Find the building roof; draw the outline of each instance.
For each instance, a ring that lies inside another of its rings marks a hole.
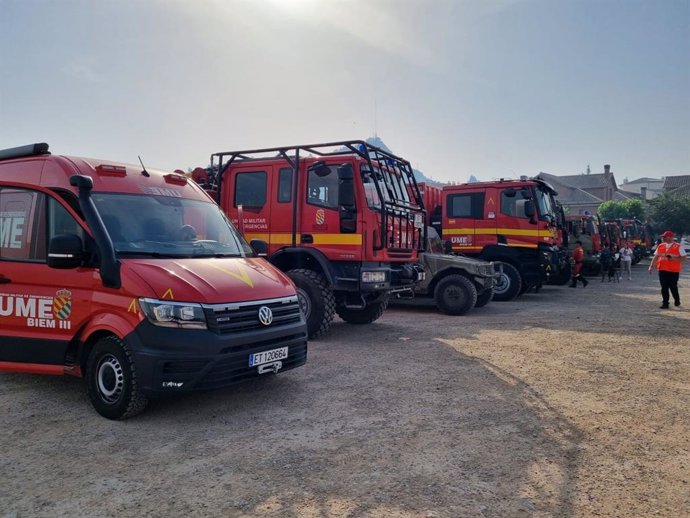
[[[625,191],[620,189],[615,191],[613,195],[613,200],[619,201],[623,201],[629,199],[640,199],[642,194],[633,192]]]
[[[602,173],[603,174],[583,174],[575,175],[557,176],[563,184],[582,189],[600,188],[609,185],[608,177],[612,179],[615,187],[615,179],[613,179],[613,173],[608,176]]]
[[[562,180],[568,177],[558,176],[541,172],[538,176],[552,185],[558,193],[558,200],[565,204],[598,204],[604,201],[598,197],[587,192],[580,188],[572,186]]]
[[[664,191],[671,191],[683,187],[690,186],[690,175],[679,175],[677,176],[669,176],[665,177],[663,188]]]
[[[626,182],[625,181],[623,185],[635,184],[642,183],[647,183],[656,182],[663,183],[665,179],[657,178],[643,177],[630,181]]]

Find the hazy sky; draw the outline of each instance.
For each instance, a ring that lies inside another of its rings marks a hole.
[[[594,173],[610,162],[617,179],[690,173],[690,0],[192,0],[90,1],[46,0],[0,0],[0,149],[37,141],[49,142],[52,152],[133,162],[140,153],[148,166],[170,169],[207,164],[210,153],[243,148],[368,137],[374,133],[374,99],[377,105],[377,133],[391,149],[437,180],[466,181],[470,173],[484,179],[545,171],[557,174],[578,174],[590,164]]]

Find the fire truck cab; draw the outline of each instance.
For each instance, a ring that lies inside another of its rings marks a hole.
[[[296,285],[300,305],[306,318],[310,337],[315,338],[327,332],[336,313],[346,322],[364,324],[377,320],[385,310],[390,294],[412,294],[413,285],[424,277],[424,269],[418,262],[418,253],[425,249],[424,206],[409,162],[363,141],[341,142],[216,153],[212,155],[205,186],[228,216],[251,243],[261,243],[270,262],[286,273]]]
[[[494,288],[494,300],[510,300],[533,287],[540,288],[550,275],[557,273],[558,263],[554,258],[558,255],[558,218],[554,197],[556,193],[552,187],[542,180],[523,177],[519,180],[505,180],[445,186],[442,190],[440,207],[428,208],[433,225],[439,226],[444,240],[448,240],[452,251],[489,261],[502,263],[502,270],[497,284]]]
[[[107,161],[50,155],[47,143],[0,150],[0,371],[51,374],[68,374],[86,378],[87,392],[96,411],[110,419],[127,418],[143,410],[149,398],[188,391],[218,388],[265,374],[282,372],[305,364],[307,352],[307,332],[292,282],[282,273],[254,253],[208,195],[186,176]]]

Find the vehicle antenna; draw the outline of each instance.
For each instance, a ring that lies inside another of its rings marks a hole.
[[[146,177],[150,177],[150,175],[146,169],[144,164],[140,156],[138,154],[138,158],[142,167],[142,175]]]

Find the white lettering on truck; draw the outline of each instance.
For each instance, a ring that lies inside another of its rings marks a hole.
[[[21,212],[2,212],[0,215],[0,247],[16,249],[21,248],[21,240],[25,219],[25,214]]]

